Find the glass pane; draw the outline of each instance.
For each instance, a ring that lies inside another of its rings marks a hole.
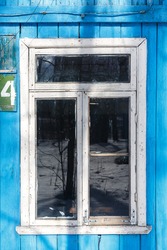
[[[112,99],[106,98],[102,99],[98,98],[91,98],[90,101],[90,169],[90,216],[129,216],[129,198],[130,194],[129,187],[130,180],[129,161],[128,133],[129,121],[129,98],[122,98]]]
[[[76,218],[76,173],[77,169],[76,167],[77,163],[76,154],[76,104],[75,100],[37,100],[37,181],[38,185],[37,194],[37,217],[61,217]]]
[[[85,83],[87,82],[91,83],[106,82],[111,82],[116,83],[123,82],[127,83],[130,82],[130,55],[76,55],[60,56],[42,55],[38,55],[36,59],[37,63],[37,82],[81,82]]]
[[[0,35],[0,70],[11,70],[11,72],[16,70],[16,37],[11,35]]]

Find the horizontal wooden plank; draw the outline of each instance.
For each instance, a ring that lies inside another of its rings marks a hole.
[[[82,249],[78,248],[78,236],[76,235],[58,235],[57,240],[57,249],[59,250],[71,250],[69,249],[73,250],[77,250],[80,249],[80,250]],[[54,248],[55,250],[56,250],[56,248]]]
[[[167,6],[152,6],[150,7],[146,5],[140,6],[120,6],[76,6],[65,6],[39,7],[35,8],[31,6],[27,7],[23,6],[17,7],[8,7],[0,6],[0,23],[34,23],[61,22],[65,23],[66,22],[92,22],[90,23],[97,22],[113,22],[111,23],[122,22],[167,22]]]
[[[102,248],[101,247],[99,248],[100,243],[99,245],[98,243],[98,236],[96,235],[79,235],[78,238],[78,248],[76,249],[82,250],[86,250],[84,249],[89,250],[98,249],[104,249]],[[113,247],[112,250],[115,250]],[[101,238],[100,236],[100,240],[101,242]],[[106,250],[106,247],[105,249]]]
[[[57,234],[59,229],[59,235],[60,234],[147,234],[152,230],[151,226],[93,226],[83,226],[79,227],[71,226],[73,227],[60,226],[58,230],[57,226],[18,226],[16,229],[17,233],[22,235],[27,234],[34,235],[38,235],[43,234],[47,235],[51,234],[52,235]]]
[[[156,135],[156,208],[156,230],[157,250],[163,249],[167,249],[167,229],[166,225],[167,217],[166,209],[167,205],[167,197],[166,193],[167,187],[167,170],[166,166],[167,160],[167,139],[166,141],[167,135],[167,111],[166,113],[167,107],[167,83],[166,85],[167,73],[166,69],[167,65],[167,45],[166,47],[167,41],[167,24],[160,24],[158,28],[158,38],[157,45],[158,43],[157,58],[158,63],[157,68],[157,119],[156,130],[157,128]]]
[[[140,245],[140,236],[138,235],[121,235],[120,238],[120,248],[119,248],[120,250],[129,249],[141,250]],[[133,248],[132,246],[133,243]],[[147,249],[146,247],[145,249]]]
[[[116,48],[121,47],[126,48],[137,47],[141,45],[146,40],[143,38],[133,38],[129,40],[129,38],[124,38],[120,39],[112,38],[103,39],[99,38],[95,39],[69,39],[69,43],[67,43],[66,39],[37,39],[39,40],[28,38],[24,38],[26,39],[21,39],[21,42],[26,46],[30,48],[34,48],[38,49],[45,48],[45,49],[49,48],[86,48],[92,48],[96,47],[101,48],[107,48],[107,47],[111,48]],[[121,48],[119,48],[119,52],[121,52]]]

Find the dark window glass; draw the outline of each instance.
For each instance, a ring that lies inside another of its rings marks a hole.
[[[55,217],[76,218],[76,188],[77,170],[76,166],[77,162],[76,155],[76,100],[37,100],[37,184],[37,217]]]
[[[90,173],[90,216],[129,216],[129,198],[130,194],[129,187],[130,180],[129,161],[128,133],[129,121],[129,98],[100,98],[91,98],[90,101]]]
[[[79,82],[84,83],[88,82],[90,83],[107,82],[111,82],[116,83],[123,82],[127,83],[130,82],[130,55],[78,55],[58,56],[42,55],[38,55],[36,59],[37,63],[37,82]]]

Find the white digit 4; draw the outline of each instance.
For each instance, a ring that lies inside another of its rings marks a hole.
[[[15,94],[14,81],[7,81],[1,92],[1,97],[10,97],[11,103],[11,105],[14,105],[16,93]],[[11,88],[10,91],[11,92],[7,92],[9,88]]]

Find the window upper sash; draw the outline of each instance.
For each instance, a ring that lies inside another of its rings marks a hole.
[[[135,48],[109,48],[101,47],[99,48],[73,48],[41,49],[30,49],[30,72],[29,70],[30,77],[29,86],[30,90],[41,89],[69,90],[83,90],[87,91],[90,86],[95,90],[100,90],[102,89],[108,91],[112,89],[123,90],[136,90],[136,64],[137,66],[136,57],[137,52]]]

